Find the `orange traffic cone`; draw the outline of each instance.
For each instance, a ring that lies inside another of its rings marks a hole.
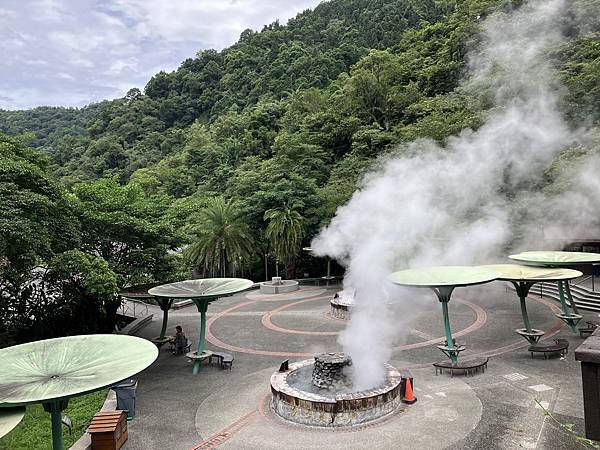
[[[402,400],[404,403],[411,404],[415,403],[418,399],[414,396],[411,384],[410,378],[406,378],[404,396]]]

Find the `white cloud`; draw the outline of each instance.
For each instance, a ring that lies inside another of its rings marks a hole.
[[[321,0],[290,0],[285,2],[274,0],[39,0],[24,2],[20,0],[3,0],[0,10],[0,60],[4,61],[0,68],[0,108],[17,109],[45,105],[82,106],[94,101],[121,96],[131,87],[143,88],[150,76],[158,70],[172,71],[186,58],[194,56],[198,51],[209,48],[221,49],[235,42],[245,28],[259,29],[277,19],[283,23],[303,10],[316,6]]]

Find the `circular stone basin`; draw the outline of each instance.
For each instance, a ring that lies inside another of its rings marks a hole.
[[[350,320],[350,315],[352,308],[352,304],[347,303],[343,302],[342,297],[334,298],[330,301],[331,311],[331,315],[336,318],[346,320]]]
[[[354,301],[353,293],[345,290],[336,293],[334,297],[330,302],[331,311],[331,315],[336,318],[345,320],[349,320],[351,312],[353,307]]]
[[[310,359],[291,364],[288,371],[274,373],[271,378],[272,401],[271,406],[274,412],[285,420],[304,425],[333,428],[353,426],[372,421],[392,413],[397,409],[401,402],[401,386],[402,376],[398,370],[391,366],[386,364],[387,374],[383,384],[374,389],[353,393],[351,387],[344,387],[334,390],[318,388],[312,382],[314,359]]]
[[[299,282],[292,280],[281,280],[277,281],[272,281],[264,282],[260,283],[260,292],[263,294],[275,294],[291,292],[295,291],[299,289]]]

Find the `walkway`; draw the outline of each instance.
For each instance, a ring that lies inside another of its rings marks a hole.
[[[576,424],[576,429],[582,429],[581,373],[571,350],[566,359],[531,359],[526,350],[526,342],[511,331],[522,323],[515,293],[485,288],[458,291],[450,306],[453,329],[461,332],[460,341],[467,344],[469,354],[483,354],[491,356],[487,373],[472,377],[435,376],[430,363],[443,357],[434,344],[439,341],[443,329],[438,302],[424,302],[423,307],[405,327],[404,338],[396,344],[391,363],[398,368],[411,367],[414,376],[418,401],[404,412],[360,429],[332,432],[290,425],[273,416],[269,410],[269,377],[284,359],[305,359],[320,351],[340,349],[335,339],[346,323],[329,316],[329,301],[335,291],[321,287],[305,288],[295,293],[265,296],[254,291],[215,302],[210,306],[207,336],[209,349],[233,352],[235,359],[231,372],[205,364],[199,376],[193,376],[188,361],[162,350],[157,363],[139,376],[137,417],[130,425],[130,437],[125,449],[198,449],[219,447],[225,449],[278,449],[282,448],[335,449],[367,448],[371,449],[498,448],[580,448],[572,438],[551,424],[535,401],[539,401],[562,421]],[[570,340],[572,350],[582,341],[561,326],[552,313],[558,306],[550,301],[539,302],[532,299],[529,303],[531,320],[537,327]],[[197,313],[192,306],[170,313],[169,331],[180,323],[193,342],[197,337]],[[158,334],[162,315],[152,311],[156,320],[141,332],[146,338]]]

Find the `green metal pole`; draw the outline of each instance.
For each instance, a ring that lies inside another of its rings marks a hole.
[[[68,401],[66,400],[58,400],[51,402],[47,403],[43,403],[43,407],[45,411],[51,413],[52,435],[52,444],[53,450],[63,450],[64,446],[63,442],[62,429],[62,410],[66,408]]]
[[[559,294],[562,308],[565,315],[568,318],[572,317],[570,312],[566,303],[565,294],[565,289],[564,284],[567,283],[563,281],[559,281],[558,284]],[[568,320],[566,323],[568,324],[574,333],[577,333],[576,323],[572,320]]]
[[[199,340],[196,355],[201,356],[204,351],[205,342],[206,322],[206,314],[208,306],[208,301],[202,300],[198,306],[201,314],[201,327]],[[194,363],[193,370],[193,374],[198,374],[200,370],[201,359],[196,359]]]
[[[442,301],[442,306],[444,321],[445,331],[447,343],[447,347],[454,347],[448,312],[448,301]],[[457,358],[456,354],[451,353],[450,358],[453,364],[457,364]]]
[[[520,300],[520,304],[523,321],[525,325],[527,333],[531,333],[532,331],[528,315],[526,303],[526,299],[530,290],[534,283],[530,283],[521,281],[512,281],[518,296]]]
[[[565,281],[564,284],[567,297],[568,298],[574,313],[579,315],[579,312],[575,302],[572,296],[569,283],[568,281]]]
[[[168,321],[168,309],[163,309],[163,318],[160,336],[159,339],[164,339],[166,332],[167,325]]]
[[[563,281],[558,281],[557,283],[559,294],[562,309],[563,309],[564,314],[568,317],[572,316],[571,315],[567,304],[566,304],[564,288]]]
[[[526,304],[526,297],[520,297],[520,303],[522,315],[525,326],[528,333],[532,333],[532,330],[528,316],[528,314]]]
[[[59,408],[58,410],[51,411],[52,430],[53,450],[63,450],[62,422],[61,412]]]

